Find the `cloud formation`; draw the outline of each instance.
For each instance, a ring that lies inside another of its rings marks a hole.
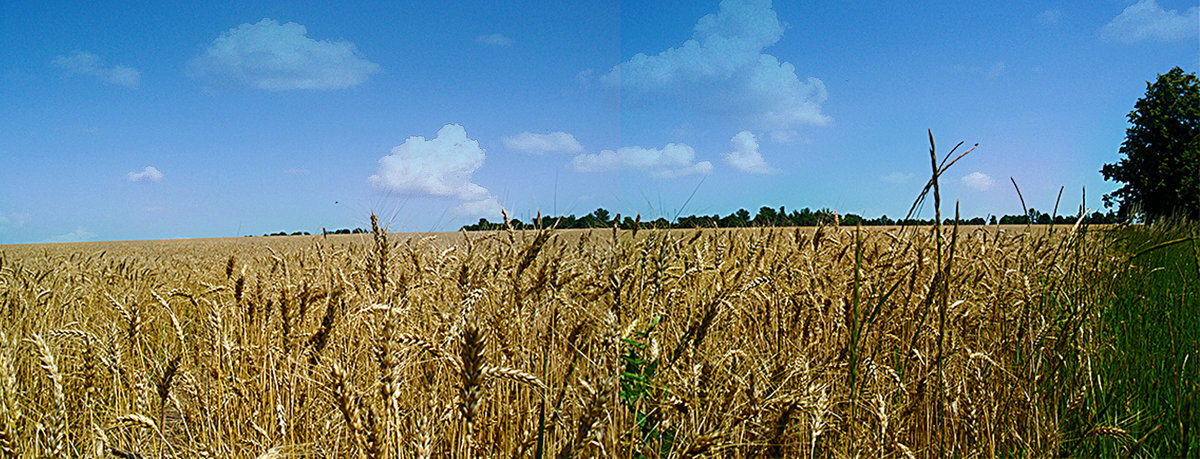
[[[186,64],[189,77],[208,85],[219,86],[241,86],[274,91],[304,89],[323,90],[348,88],[360,85],[372,75],[380,71],[380,66],[363,58],[353,43],[342,40],[337,41],[315,40],[308,37],[305,26],[290,22],[283,24],[271,19],[264,19],[255,24],[243,24],[224,32],[210,44],[203,54],[192,59]]]
[[[535,134],[528,132],[523,132],[515,136],[501,138],[507,149],[535,154],[542,154],[554,152],[578,153],[583,151],[583,147],[572,134],[558,131],[547,134]]]
[[[828,96],[822,80],[811,77],[803,81],[797,76],[795,66],[762,51],[781,39],[785,28],[772,9],[770,0],[722,0],[717,13],[704,16],[694,25],[692,38],[675,48],[670,48],[652,56],[640,53],[614,67],[600,78],[601,83],[611,88],[620,89],[623,102],[631,104],[669,104],[682,108],[732,116],[755,127],[770,130],[785,129],[800,125],[826,125],[831,119],[821,112],[821,105]]]
[[[69,74],[92,76],[106,83],[135,89],[140,83],[140,72],[133,68],[121,65],[107,66],[100,57],[89,52],[77,51],[71,54],[56,56],[51,63],[54,67],[61,69]]]
[[[404,143],[392,149],[390,155],[380,158],[378,171],[367,180],[379,190],[410,195],[441,197],[476,202],[494,199],[484,187],[471,182],[472,174],[484,165],[485,153],[476,140],[468,138],[464,128],[456,124],[448,124],[440,129],[435,138],[428,140],[420,136],[409,137]]]
[[[776,170],[768,165],[758,150],[759,150],[759,143],[753,134],[749,131],[741,131],[730,140],[732,151],[724,155],[725,160],[736,169],[743,172],[759,174],[767,174],[776,172]]]
[[[986,191],[992,188],[996,183],[994,179],[990,176],[981,172],[977,171],[969,174],[961,178],[961,183],[967,187],[979,191]]]
[[[1156,0],[1142,0],[1126,8],[1117,17],[1101,28],[1100,35],[1105,40],[1129,43],[1151,40],[1166,42],[1177,41],[1196,36],[1200,28],[1200,7],[1194,6],[1181,13],[1177,10],[1166,10],[1157,4]]]
[[[88,231],[81,227],[77,227],[77,229],[71,232],[54,236],[48,239],[48,242],[72,242],[85,241],[95,239],[97,235]]]
[[[510,38],[498,33],[494,33],[489,35],[481,35],[476,38],[477,43],[493,46],[508,47],[512,45],[515,42]]]
[[[461,216],[496,217],[501,216],[501,211],[502,207],[495,197],[489,195],[486,199],[465,202],[455,207],[452,211],[457,215]]]
[[[136,172],[130,172],[126,174],[126,180],[130,182],[156,183],[160,181],[164,178],[164,174],[156,168],[152,166],[147,166],[142,171]]]
[[[618,150],[604,150],[595,154],[582,154],[575,157],[571,163],[573,169],[580,172],[595,173],[629,169],[645,171],[655,178],[672,178],[698,174],[703,175],[712,172],[712,165],[709,161],[694,162],[695,153],[693,148],[685,144],[671,143],[660,149],[640,147],[636,146],[619,148]]]

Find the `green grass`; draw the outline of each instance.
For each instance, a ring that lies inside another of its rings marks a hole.
[[[1152,225],[1120,228],[1112,232],[1110,242],[1115,267],[1111,279],[1096,279],[1097,287],[1112,292],[1097,311],[1096,351],[1081,369],[1088,376],[1085,391],[1073,410],[1064,410],[1062,452],[1071,457],[1200,457],[1200,408],[1196,400],[1200,390],[1200,274],[1200,227],[1195,224],[1160,223]]]

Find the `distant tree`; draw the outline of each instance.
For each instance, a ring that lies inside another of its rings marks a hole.
[[[591,215],[595,218],[596,222],[596,226],[607,226],[611,223],[611,219],[609,211],[603,208],[597,208]]]
[[[997,218],[995,215],[991,215],[989,218],[988,223],[990,225],[998,225]]]
[[[621,220],[620,225],[621,229],[633,229],[635,225],[635,219],[630,217],[626,216]]]
[[[770,207],[764,206],[760,208],[758,213],[752,221],[755,226],[778,226],[778,219],[776,211]]]
[[[1154,83],[1147,82],[1146,95],[1137,101],[1127,118],[1130,124],[1119,153],[1124,156],[1117,163],[1105,164],[1101,170],[1105,179],[1125,184],[1103,198],[1107,208],[1116,202],[1119,206],[1119,214],[1127,216],[1141,214],[1151,220],[1174,214],[1195,220],[1200,219],[1200,82],[1195,73],[1186,74],[1178,66],[1165,74],[1159,75]]]
[[[792,212],[791,217],[792,222],[797,226],[816,226],[817,222],[816,215],[808,208],[806,207],[801,210]]]
[[[833,209],[823,208],[815,212],[817,224],[826,225],[833,225],[836,220]]]
[[[576,216],[572,214],[564,217],[559,217],[557,220],[557,227],[562,229],[575,228],[576,222]]]
[[[745,227],[749,225],[750,220],[750,216],[749,211],[743,208],[739,208],[734,214],[735,220],[738,224],[737,226]]]

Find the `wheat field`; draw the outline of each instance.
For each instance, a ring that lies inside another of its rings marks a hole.
[[[1127,453],[1137,439],[1096,415],[1091,360],[1100,346],[1095,307],[1110,294],[1098,280],[1114,274],[1114,259],[1085,227],[1043,229],[959,227],[862,229],[842,226],[811,229],[516,231],[424,235],[390,234],[376,223],[373,233],[360,235],[0,246],[0,453],[8,457],[941,457],[1048,456],[1076,441],[1098,441],[1113,454]]]

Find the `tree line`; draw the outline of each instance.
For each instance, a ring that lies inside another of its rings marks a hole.
[[[524,222],[519,219],[510,219],[507,224],[514,229],[533,229],[551,227],[562,229],[601,228],[617,227],[623,229],[646,228],[673,229],[772,227],[838,225],[856,226],[932,225],[935,219],[893,219],[885,215],[874,218],[868,218],[852,213],[842,215],[830,209],[813,210],[809,208],[788,211],[782,206],[777,209],[764,206],[753,216],[744,207],[723,217],[718,214],[680,217],[673,222],[661,217],[653,220],[642,221],[640,215],[636,217],[622,216],[618,213],[614,218],[608,210],[600,208],[580,218],[573,214],[564,216],[542,216],[539,221]],[[1074,224],[1080,216],[1052,215],[1031,208],[1026,215],[1011,215],[980,217],[958,220],[963,225],[1026,224]],[[1113,224],[1122,222],[1112,210],[1106,213],[1095,212],[1084,217],[1083,222],[1091,224]],[[463,230],[472,231],[498,230],[506,228],[505,222],[493,222],[481,217],[477,223],[463,226]],[[954,223],[954,219],[945,219],[943,224],[949,225]]]

